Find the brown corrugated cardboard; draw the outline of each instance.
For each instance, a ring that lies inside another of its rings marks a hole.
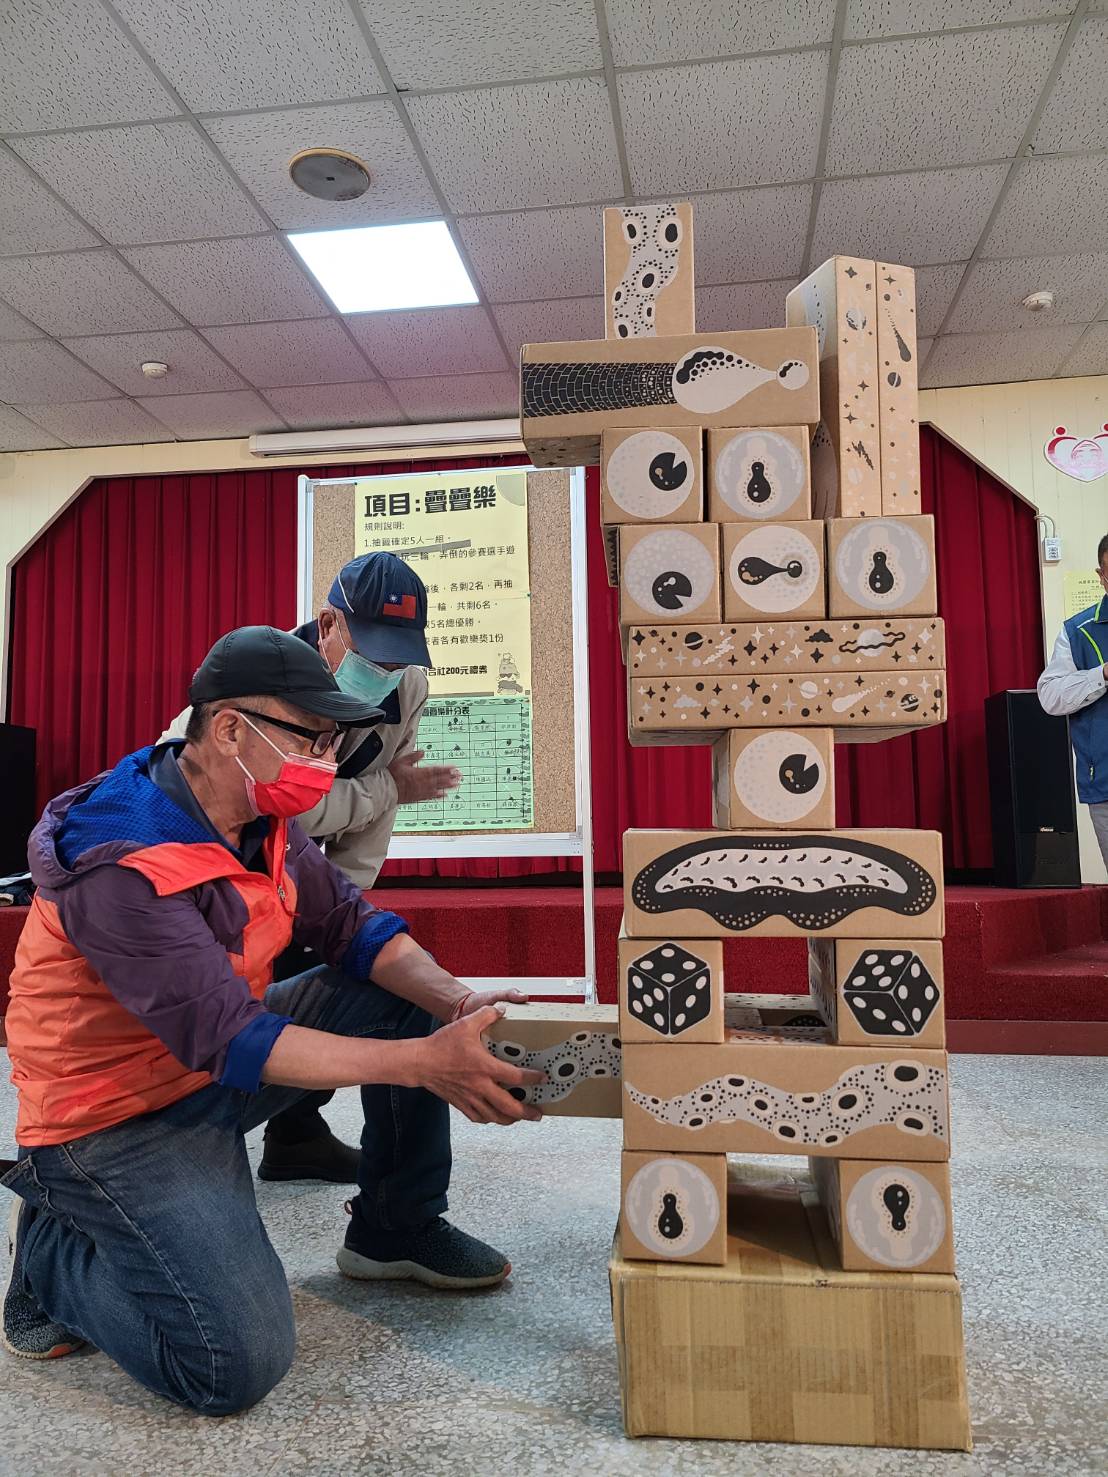
[[[595,464],[599,460],[601,431],[606,427],[733,426],[740,422],[763,426],[815,424],[820,414],[815,329],[800,327],[720,333],[524,345],[521,358],[521,416],[523,440],[535,466]]]
[[[719,522],[746,521],[800,521],[812,518],[809,455],[810,429],[806,426],[774,428],[711,428],[706,434],[706,480],[708,491],[708,519]]]
[[[605,290],[605,334],[607,339],[617,339],[695,333],[693,213],[689,202],[606,208],[603,212],[603,243]]]
[[[725,1155],[672,1155],[623,1151],[622,1157],[621,1238],[625,1258],[722,1265],[726,1259],[727,1229],[727,1161]]]
[[[718,620],[720,616],[720,582],[719,525],[693,523],[658,526],[630,524],[620,525],[620,620],[624,624],[667,618]]]
[[[937,606],[934,518],[930,515],[889,518],[835,519],[828,524],[827,564],[828,578],[828,608],[832,618],[888,616],[934,616]]]
[[[724,988],[722,943],[717,940],[698,940],[695,944],[674,937],[651,940],[621,938],[618,942],[618,986],[620,1035],[623,1042],[661,1042],[676,1038],[683,1042],[722,1042]]]
[[[736,1033],[756,1029],[788,1028],[798,1030],[826,1030],[826,1023],[818,1003],[812,996],[749,992],[725,993],[724,1000],[724,1025],[729,1039],[733,1039]]]
[[[626,1434],[845,1445],[970,1450],[972,1445],[967,1399],[960,1289],[956,1278],[925,1273],[843,1272],[808,1176],[777,1175],[746,1166],[750,1185],[732,1187],[727,1262],[722,1269],[627,1261],[617,1234],[609,1270]]]
[[[604,544],[605,560],[608,585],[613,588],[619,587],[619,525],[602,525],[602,535]]]
[[[727,830],[755,827],[832,829],[835,823],[834,733],[829,729],[813,729],[803,732],[775,728],[763,733],[734,730],[718,739],[713,748],[713,824]]]
[[[765,936],[940,938],[944,930],[941,836],[937,832],[914,830],[838,830],[830,832],[631,830],[624,833],[623,850],[626,931],[630,937],[656,937],[664,928],[686,938],[720,938],[742,933]]]
[[[871,1161],[812,1158],[809,1166],[845,1270],[888,1270],[951,1274],[955,1273],[949,1165],[945,1163],[907,1165],[894,1162],[875,1164]]]
[[[877,341],[880,370],[878,382],[883,515],[919,514],[921,503],[921,479],[918,418],[918,357],[917,348],[915,274],[910,267],[876,263],[878,320]]]
[[[941,1161],[950,1153],[946,1052],[831,1046],[826,1031],[810,1031],[803,1036],[783,1026],[758,1033],[737,1033],[721,1045],[626,1045],[623,1053],[624,1147],[629,1149],[774,1154]]]
[[[807,618],[822,618],[826,613],[824,524],[816,519],[789,523],[755,524],[750,522],[722,524],[723,609],[726,620],[749,621],[760,616]]]
[[[894,1040],[913,1047],[942,1047],[945,1043],[942,943],[937,940],[880,939],[809,939],[809,985],[839,1044],[889,1046]]]
[[[946,667],[945,627],[940,617],[797,622],[786,617],[778,621],[718,624],[697,623],[639,626],[629,630],[629,668],[637,675],[696,676],[802,672],[911,671]]]
[[[549,1082],[512,1093],[541,1109],[543,1113],[562,1116],[619,1117],[621,1112],[620,1081],[621,1044],[618,1033],[618,1007],[614,1005],[537,1004],[509,1005],[502,1017],[485,1032],[490,1051],[501,1060],[547,1073]]]
[[[601,475],[601,520],[606,526],[630,523],[692,523],[704,521],[703,434],[699,427],[672,427],[666,430],[609,428],[602,432]]]

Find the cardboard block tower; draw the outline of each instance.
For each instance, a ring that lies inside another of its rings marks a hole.
[[[608,576],[619,588],[631,744],[712,744],[715,830],[631,830],[624,835],[625,914],[617,959],[624,1132],[620,1231],[610,1271],[628,1432],[963,1448],[968,1442],[960,1306],[952,1249],[942,956],[943,892],[941,838],[934,832],[836,829],[834,744],[879,741],[945,720],[945,638],[937,610],[933,519],[921,513],[913,272],[900,266],[836,256],[786,297],[785,328],[705,334],[695,332],[692,207],[679,203],[604,211],[606,339],[524,347],[521,366],[522,436],[536,466],[599,463]],[[722,941],[744,934],[808,939],[811,996],[765,995],[765,980],[724,981]],[[811,1164],[760,1201],[738,1155],[797,1155]]]

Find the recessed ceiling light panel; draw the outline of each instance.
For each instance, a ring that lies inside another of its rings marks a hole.
[[[444,221],[326,231],[290,233],[288,239],[308,269],[338,310],[343,313],[380,311],[476,303],[479,299]]]

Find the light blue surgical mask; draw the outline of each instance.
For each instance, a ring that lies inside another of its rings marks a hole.
[[[339,631],[339,637],[346,652],[334,674],[337,684],[345,693],[379,707],[390,694],[395,691],[404,675],[406,668],[402,667],[391,671],[383,668],[357,653],[350,650]]]

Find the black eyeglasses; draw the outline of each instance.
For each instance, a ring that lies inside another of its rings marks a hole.
[[[309,754],[314,757],[324,757],[336,746],[342,735],[342,728],[334,728],[320,731],[312,729],[251,710],[236,708],[230,710],[310,741]]]

